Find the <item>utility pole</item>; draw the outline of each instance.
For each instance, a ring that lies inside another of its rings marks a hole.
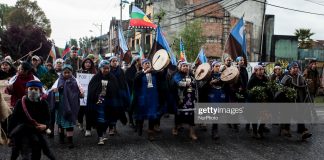
[[[146,30],[144,27],[141,32],[141,47],[143,51],[143,54],[145,54],[145,38],[146,40],[145,35]],[[146,16],[146,0],[142,0],[143,6],[143,11]]]
[[[123,1],[121,0],[120,3],[120,26],[122,23],[122,11],[123,5]]]
[[[99,41],[99,52],[98,52],[101,56],[102,48],[102,22],[99,26],[99,24],[93,24],[94,26],[98,28],[100,32]],[[100,25],[100,29],[99,27]]]
[[[266,54],[266,51],[264,51],[263,50],[264,32],[265,28],[265,17],[266,7],[267,1],[265,0],[264,4],[262,21],[262,29],[261,36],[260,47],[259,52],[260,50],[260,55],[258,59],[258,61],[267,61],[266,58],[267,55]],[[264,53],[262,52],[265,52],[265,53]]]
[[[99,51],[100,56],[102,53],[101,54],[102,50],[102,22],[100,25],[100,33],[99,46],[100,44]]]

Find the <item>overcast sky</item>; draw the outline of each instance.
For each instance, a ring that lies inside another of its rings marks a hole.
[[[51,39],[55,40],[56,45],[63,48],[66,42],[71,38],[78,38],[86,36],[97,36],[101,33],[99,29],[92,24],[98,24],[102,23],[103,33],[107,33],[109,28],[109,23],[112,17],[120,18],[120,8],[119,6],[120,0],[37,0],[38,4],[42,9],[50,20],[51,21],[52,31]],[[267,6],[266,14],[275,14],[275,34],[289,35],[293,35],[296,28],[309,28],[316,34],[311,38],[316,39],[320,39],[324,40],[324,16],[320,16],[303,13],[300,13],[277,8],[271,6]],[[286,7],[301,10],[320,13],[324,13],[324,6],[309,2],[306,0],[268,0],[268,3]],[[129,6],[127,3],[123,11],[123,19],[129,18],[128,10]],[[0,3],[5,3],[11,5],[15,4],[16,0],[0,0]],[[319,3],[324,4],[324,0],[310,0]],[[88,30],[94,31],[92,33]]]

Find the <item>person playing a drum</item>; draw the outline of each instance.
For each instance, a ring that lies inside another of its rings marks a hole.
[[[208,84],[208,102],[213,103],[221,103],[226,101],[225,96],[225,94],[223,88],[223,83],[224,83],[220,78],[221,74],[220,70],[221,62],[215,61],[212,64],[212,71],[211,76],[207,84]],[[218,124],[213,124],[212,127],[212,138],[216,140],[217,139],[219,138],[218,133]]]
[[[226,97],[227,102],[233,103],[238,102],[238,97],[237,99],[236,93],[238,93],[239,89],[240,88],[236,87],[240,85],[236,84],[240,82],[238,81],[237,81],[239,74],[239,72],[237,68],[232,65],[233,60],[231,56],[227,54],[224,54],[223,57],[225,68],[222,72],[222,80],[228,82],[224,84],[224,90]],[[228,124],[229,128],[233,128],[235,132],[239,132],[238,124]]]
[[[157,81],[157,77],[156,72],[153,71],[151,62],[147,59],[143,59],[142,62],[143,70],[139,71],[136,76],[135,78],[134,85],[134,102],[133,100],[134,106],[134,118],[136,121],[137,130],[139,137],[140,135],[141,137],[143,128],[144,120],[149,120],[148,139],[151,141],[155,139],[155,133],[154,128],[155,122],[158,116],[158,98]]]

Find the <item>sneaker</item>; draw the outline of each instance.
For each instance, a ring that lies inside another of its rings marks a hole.
[[[84,130],[83,125],[84,124],[80,124],[78,125],[79,129],[79,130],[83,131]]]
[[[99,137],[99,140],[98,145],[104,145],[104,138],[103,137]]]
[[[86,129],[85,136],[86,137],[90,137],[91,135],[91,131],[87,130]]]

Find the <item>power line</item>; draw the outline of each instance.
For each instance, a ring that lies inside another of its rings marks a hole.
[[[237,2],[223,8],[216,10],[208,11],[210,12],[197,16],[190,19],[186,20],[171,24],[163,26],[161,27],[168,27],[182,23],[187,22],[185,21],[190,21],[195,19],[200,18],[204,16],[209,15],[209,14],[217,12],[224,9],[228,9],[234,7],[236,8],[237,7],[246,1],[247,0],[244,0]]]
[[[315,15],[324,16],[324,14],[320,13],[318,13],[306,11],[294,9],[281,6],[270,4],[269,3],[256,0],[250,0],[253,1],[260,3],[267,4],[267,5],[279,8],[288,10],[297,12],[311,14]]]
[[[163,26],[161,27],[171,27],[171,26],[183,23],[189,21],[199,18],[203,17],[208,15],[219,11],[225,9],[230,9],[234,7],[234,9],[244,2],[245,1],[247,0],[243,0],[239,2],[237,2],[235,3],[220,9],[213,11],[211,11],[207,13],[194,17],[190,19],[175,23],[169,25]],[[175,28],[181,27],[179,26]]]
[[[324,4],[321,4],[324,2],[321,3],[310,0],[304,0],[307,1],[311,3],[318,4],[316,5],[324,6]]]
[[[209,1],[201,3],[200,5],[205,4],[202,6],[200,6],[192,10],[190,10],[184,13],[182,13],[178,15],[171,17],[166,17],[169,19],[173,19],[179,17],[180,17],[189,13],[191,13],[195,11],[203,8],[207,6],[215,4],[222,1],[223,0],[217,0],[213,1]]]

